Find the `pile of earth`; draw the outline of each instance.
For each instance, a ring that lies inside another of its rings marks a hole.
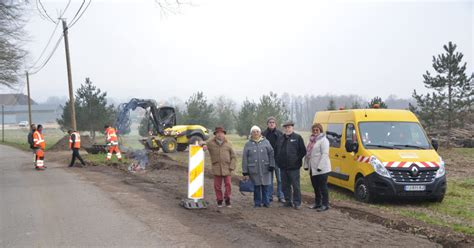
[[[69,150],[69,136],[67,135],[62,138],[55,144],[49,148],[49,150],[54,151],[62,151]],[[83,135],[85,136],[81,136],[81,148],[90,147],[94,144],[94,143],[93,139],[89,136],[87,135]]]

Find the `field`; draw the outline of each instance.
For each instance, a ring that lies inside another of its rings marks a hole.
[[[359,203],[355,201],[350,191],[331,186],[330,195],[330,199],[333,200],[347,202],[387,212],[408,218],[419,220],[429,224],[447,228],[465,234],[474,235],[474,149],[462,148],[457,148],[449,150],[440,150],[439,152],[446,162],[446,166],[448,179],[448,190],[443,203],[419,202],[385,202],[371,205]],[[12,145],[27,150],[28,146],[26,140],[27,129],[18,129],[16,130],[6,130],[5,135],[5,140],[7,144]],[[232,143],[237,153],[237,164],[236,175],[241,175],[241,152],[246,141],[245,137],[240,137],[234,134],[230,134],[226,136]],[[66,134],[57,129],[44,129],[47,146],[51,146]],[[121,138],[123,144],[134,149],[141,149],[142,145],[138,141],[140,137],[136,134],[132,134]],[[312,189],[308,174],[302,170],[302,190],[311,194]],[[185,151],[180,153],[169,154],[171,158],[179,162],[183,165],[187,165],[188,155]],[[95,163],[106,164],[104,155],[85,155],[86,160]],[[307,140],[309,133],[303,131],[302,136]],[[96,139],[100,144],[103,139],[103,136],[99,135]],[[116,162],[114,160],[108,164]]]

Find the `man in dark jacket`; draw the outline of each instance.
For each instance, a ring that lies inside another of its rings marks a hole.
[[[262,134],[270,143],[273,149],[276,150],[276,145],[278,138],[282,136],[283,134],[281,131],[277,129],[277,125],[275,117],[272,116],[267,119],[267,128]],[[280,169],[276,165],[275,174],[277,182],[277,190],[276,194],[279,200],[279,202],[285,202],[284,195],[282,189],[281,180]],[[269,194],[269,198],[271,202],[273,198],[273,171],[272,173],[271,188]],[[276,152],[275,154],[275,160],[276,158]]]
[[[302,137],[294,132],[294,124],[291,120],[283,124],[285,134],[278,138],[276,146],[276,160],[281,172],[282,185],[284,196],[286,201],[285,206],[289,207],[293,207],[296,209],[301,209],[300,173],[300,169],[302,165],[302,160],[306,154],[306,148]]]

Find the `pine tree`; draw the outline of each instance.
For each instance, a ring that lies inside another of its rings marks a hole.
[[[418,104],[418,106],[415,106],[409,103],[409,110],[416,114],[420,119],[423,125],[430,131],[440,126],[440,122],[443,118],[444,113],[441,111],[443,102],[445,101],[445,97],[438,95],[434,92],[423,95],[417,95],[415,90],[414,97]]]
[[[431,101],[441,102],[437,107],[438,113],[444,113],[439,117],[446,121],[446,130],[451,136],[451,129],[458,126],[462,126],[466,117],[473,113],[473,100],[474,94],[473,90],[474,72],[470,76],[466,72],[467,63],[462,63],[463,54],[456,51],[457,46],[450,41],[448,44],[443,46],[445,52],[437,56],[433,56],[432,65],[436,74],[433,75],[428,71],[423,75],[425,87],[433,90],[437,93],[430,98],[419,95],[414,91],[412,96],[415,98],[419,106],[429,105]]]
[[[257,106],[257,111],[256,119],[254,125],[257,125],[263,129],[265,129],[267,125],[267,121],[268,117],[272,116],[276,118],[277,122],[281,123],[288,120],[288,115],[289,117],[288,111],[285,105],[281,99],[280,99],[276,93],[270,92],[269,95],[263,95],[260,99],[259,103]]]
[[[220,126],[224,127],[227,131],[232,131],[235,127],[234,122],[235,124],[235,102],[231,99],[224,96],[221,96],[216,99],[214,106],[215,105],[214,115],[216,119],[216,126]]]
[[[378,108],[383,109],[387,109],[388,107],[384,101],[383,101],[381,97],[380,97],[377,96],[370,100],[370,101],[367,106],[367,108],[374,108],[374,107],[377,103],[378,107]]]
[[[245,136],[249,135],[251,127],[256,124],[255,123],[257,107],[257,104],[246,99],[243,103],[243,104],[237,116],[236,121],[237,119],[236,127],[237,133],[241,136]]]
[[[114,106],[112,105],[107,106],[106,92],[102,92],[100,89],[93,85],[89,78],[86,78],[85,84],[84,84],[76,91],[75,98],[76,122],[78,131],[89,131],[92,138],[95,139],[95,132],[102,131],[105,124],[113,124],[116,112]],[[56,120],[63,130],[71,128],[70,120],[69,104],[68,100],[63,108],[63,113],[60,119]]]
[[[207,128],[212,128],[215,124],[215,119],[213,115],[214,109],[214,105],[208,103],[207,99],[202,92],[197,92],[190,97],[186,102],[186,111],[185,118],[186,124],[190,124],[201,125]]]
[[[336,110],[336,106],[335,101],[332,97],[329,101],[328,105],[326,109],[329,111],[332,110]]]

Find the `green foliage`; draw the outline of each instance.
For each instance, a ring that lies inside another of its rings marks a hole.
[[[213,115],[214,109],[215,109],[213,104],[208,103],[207,99],[202,92],[197,92],[190,97],[186,102],[186,113],[183,119],[184,119],[186,124],[190,124],[201,125],[207,128],[213,127],[215,122]]]
[[[351,105],[350,109],[351,108],[352,109],[361,109],[362,108],[361,104],[357,101],[354,101]]]
[[[336,110],[336,105],[334,99],[331,98],[329,101],[327,108],[327,110]]]
[[[140,122],[138,131],[140,136],[145,137],[147,137],[150,130],[153,130],[153,125],[150,121],[148,117],[148,116],[145,115],[141,120]]]
[[[378,104],[380,109],[387,109],[388,107],[382,99],[382,98],[377,96],[375,97],[369,101],[368,106],[367,104],[367,108],[374,108],[374,105],[377,104]]]
[[[429,130],[438,127],[440,120],[444,119],[443,115],[445,114],[443,110],[443,106],[442,105],[445,100],[444,96],[436,94],[435,92],[429,93],[425,95],[418,95],[414,90],[413,96],[419,105],[415,106],[411,104],[409,106],[409,110],[416,114],[419,118],[424,126]]]
[[[242,136],[246,136],[250,133],[250,128],[254,125],[254,121],[256,117],[257,105],[257,104],[246,99],[243,103],[243,104],[237,116],[236,130],[237,130],[238,135]]]
[[[100,90],[100,89],[93,85],[89,78],[86,79],[85,83],[76,91],[75,98],[76,122],[78,131],[89,131],[92,138],[95,138],[95,131],[102,131],[104,125],[113,123],[116,112],[114,106],[112,105],[107,106],[107,101],[106,99],[107,93]],[[68,101],[63,108],[63,114],[57,121],[63,130],[71,129],[69,106],[70,102]]]
[[[272,116],[276,118],[276,121],[283,122],[288,120],[288,112],[287,107],[279,97],[276,93],[271,92],[267,95],[263,95],[260,99],[259,103],[257,106],[257,113],[254,120],[253,125],[258,125],[262,130],[266,128],[267,122],[268,117]],[[251,127],[248,128],[247,132],[249,132]]]
[[[466,72],[467,63],[462,63],[463,54],[456,51],[456,45],[450,42],[443,46],[445,53],[438,55],[437,57],[433,56],[432,63],[433,68],[437,74],[433,75],[428,71],[423,75],[425,87],[434,90],[435,93],[425,95],[418,95],[415,90],[412,95],[417,102],[419,109],[413,108],[414,112],[417,113],[424,122],[434,125],[438,128],[442,128],[442,122],[433,123],[433,119],[440,118],[447,124],[446,126],[449,136],[451,128],[464,125],[467,118],[473,114],[473,104],[474,92],[472,86],[474,79],[474,72],[470,76]],[[431,111],[436,107],[437,111]],[[422,113],[426,111],[432,114]],[[431,104],[436,104],[433,108]]]
[[[220,126],[224,127],[227,131],[232,131],[235,127],[235,103],[232,99],[224,97],[225,96],[221,96],[216,100],[215,105],[214,116],[216,117],[215,122],[216,126]]]

